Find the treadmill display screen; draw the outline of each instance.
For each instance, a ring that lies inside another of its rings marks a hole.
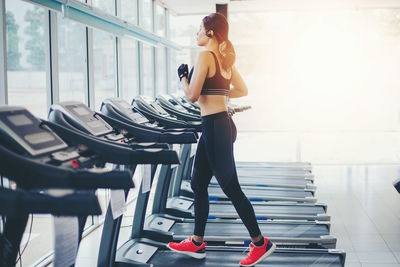
[[[12,122],[14,126],[24,126],[33,124],[33,123],[28,117],[23,114],[19,114],[21,115],[16,115],[8,116],[7,119],[11,122]]]
[[[76,107],[78,108],[74,108],[73,111],[79,115],[82,116],[90,114],[90,112],[86,109],[83,107]]]
[[[166,115],[169,113],[166,113],[166,111],[160,107],[157,103],[151,103],[151,106],[155,109],[160,113]]]
[[[90,109],[82,103],[67,103],[62,105],[65,111],[66,109],[66,114],[72,119],[72,123],[78,125],[77,128],[82,128],[86,131],[96,136],[100,136],[104,134],[112,133],[112,127],[110,126],[104,121],[99,117],[97,117],[95,112]]]
[[[41,121],[35,117],[28,111],[22,108],[5,107],[5,108],[0,109],[0,127],[2,134],[6,134],[25,150],[33,156],[40,155],[48,152],[52,152],[68,146],[53,132],[46,127],[42,125]]]
[[[150,122],[140,114],[136,112],[134,112],[131,105],[125,101],[121,100],[120,100],[115,104],[119,107],[123,109],[125,114],[129,116],[134,122],[139,123],[141,123]]]
[[[119,101],[119,103],[123,108],[130,109],[133,107],[126,102],[124,101]]]

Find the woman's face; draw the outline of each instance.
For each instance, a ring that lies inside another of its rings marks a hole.
[[[203,46],[207,45],[208,41],[209,41],[209,37],[206,36],[206,30],[205,30],[203,22],[202,22],[196,36],[197,44],[199,46]]]

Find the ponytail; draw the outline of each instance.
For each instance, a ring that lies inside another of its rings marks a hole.
[[[226,70],[230,70],[232,67],[235,61],[236,56],[234,48],[232,44],[229,40],[225,40],[219,44],[219,51],[221,55],[222,58],[221,63],[223,69]]]
[[[221,56],[221,63],[223,70],[228,71],[232,68],[236,57],[234,48],[231,42],[229,41],[228,36],[229,30],[229,26],[228,22],[226,18],[223,14],[216,12],[218,13],[212,13],[207,16],[203,18],[203,24],[206,31],[207,32],[211,30],[214,32],[214,35],[219,45],[219,52]],[[212,35],[208,35],[206,36],[212,37]]]

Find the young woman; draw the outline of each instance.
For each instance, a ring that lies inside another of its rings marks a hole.
[[[200,259],[206,257],[205,250],[206,244],[203,240],[209,209],[208,186],[212,176],[215,176],[222,189],[232,202],[241,219],[249,232],[252,241],[250,245],[251,249],[246,258],[239,263],[243,266],[252,266],[272,254],[276,247],[267,237],[263,237],[259,228],[252,205],[242,191],[238,181],[233,153],[233,144],[236,138],[236,127],[227,112],[227,98],[241,97],[247,95],[247,88],[237,69],[233,66],[235,59],[235,51],[228,37],[229,26],[225,16],[219,13],[213,13],[203,18],[200,28],[197,34],[197,45],[207,48],[199,53],[190,82],[188,82],[188,68],[185,63],[179,67],[178,72],[185,94],[189,100],[193,102],[198,101],[201,109],[202,123],[202,133],[197,148],[191,184],[194,194],[195,226],[194,235],[188,239],[179,243],[172,242],[167,245],[171,250]]]

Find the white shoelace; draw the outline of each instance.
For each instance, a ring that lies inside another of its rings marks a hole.
[[[247,254],[250,254],[253,250],[255,248],[251,247],[250,248],[250,244],[246,249],[247,250],[245,250],[241,253],[244,254],[248,251],[250,252]]]

